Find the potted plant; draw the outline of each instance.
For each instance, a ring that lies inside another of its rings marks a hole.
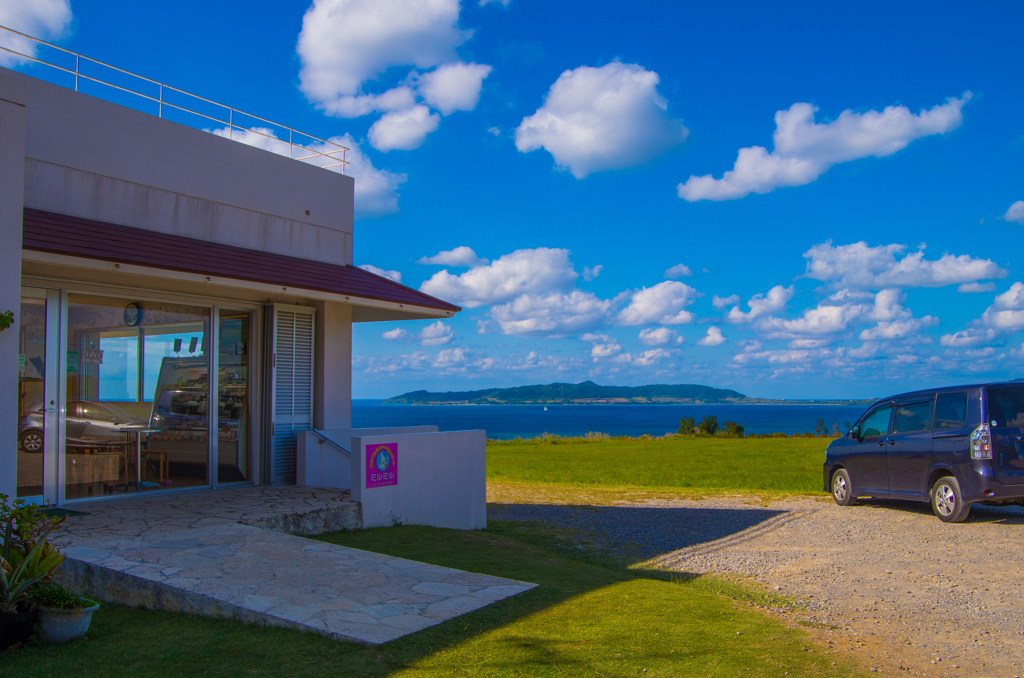
[[[93,614],[100,606],[94,601],[77,595],[68,588],[54,584],[33,589],[31,596],[36,605],[37,618],[42,639],[52,643],[62,643],[82,637],[88,630]]]
[[[30,592],[34,586],[49,579],[63,561],[63,554],[45,539],[64,519],[49,519],[36,507],[19,500],[10,506],[7,495],[0,494],[0,527],[3,541],[0,550],[0,651],[24,642],[32,635],[34,621],[34,611]]]

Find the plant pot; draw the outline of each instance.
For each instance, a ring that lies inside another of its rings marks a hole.
[[[43,639],[51,643],[62,643],[82,637],[89,628],[93,614],[98,608],[98,603],[86,608],[64,609],[37,607],[38,617],[40,624],[40,633]]]
[[[12,646],[26,642],[31,636],[34,629],[35,611],[21,613],[11,612],[0,612],[0,651],[6,650]]]

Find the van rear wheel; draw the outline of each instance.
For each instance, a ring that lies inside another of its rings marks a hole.
[[[839,506],[848,506],[856,503],[856,498],[852,493],[852,484],[848,472],[844,469],[839,469],[833,475],[831,485],[833,499]]]
[[[952,476],[946,476],[939,479],[932,488],[932,505],[933,511],[938,518],[944,522],[952,523],[963,522],[969,516],[971,504],[963,500],[958,481]]]

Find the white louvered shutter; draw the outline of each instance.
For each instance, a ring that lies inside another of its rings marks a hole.
[[[271,466],[272,484],[294,484],[296,475],[296,440],[298,432],[312,429],[313,418],[313,363],[314,309],[296,306],[275,305],[273,376],[272,462]]]

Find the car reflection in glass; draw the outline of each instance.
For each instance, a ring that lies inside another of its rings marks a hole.
[[[76,401],[67,404],[66,431],[66,443],[70,445],[86,445],[107,446],[126,442],[126,435],[123,429],[145,429],[147,422],[146,418],[136,417],[113,404],[88,401]],[[26,408],[19,420],[18,440],[20,449],[26,452],[41,452],[43,447],[43,399],[34,399]]]

